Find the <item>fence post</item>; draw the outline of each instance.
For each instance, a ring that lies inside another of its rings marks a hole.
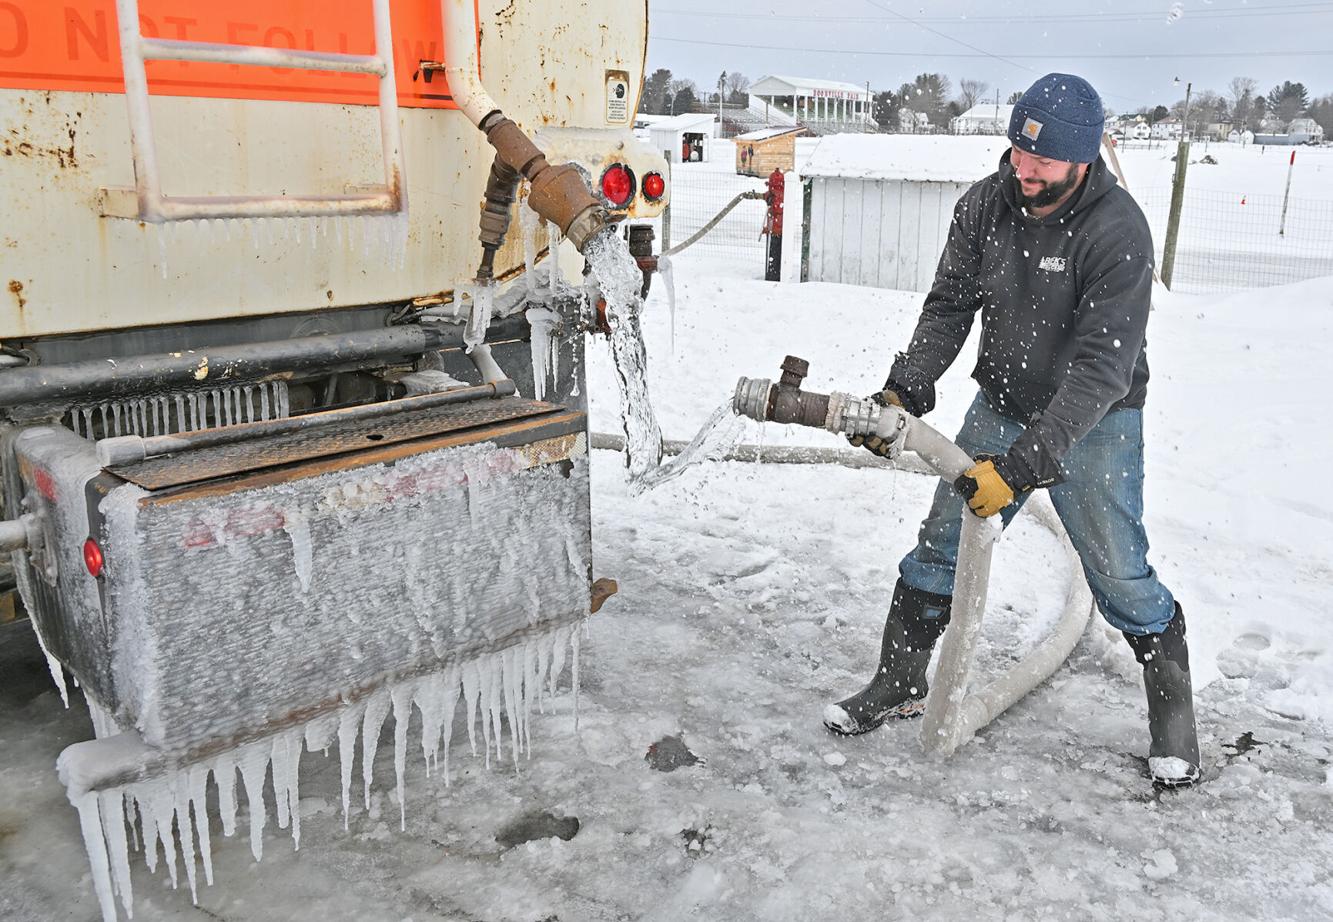
[[[1182,138],[1177,147],[1176,166],[1173,181],[1172,195],[1163,253],[1161,277],[1164,285],[1170,290],[1172,283],[1172,278],[1182,210],[1189,153],[1189,141]]]
[[[1289,162],[1289,168],[1286,180],[1286,184],[1281,214],[1279,236],[1285,236],[1285,219],[1287,212],[1292,173],[1294,168],[1294,160],[1296,151],[1293,148]]]
[[[809,278],[810,248],[812,197],[812,180],[807,178],[803,180],[802,200],[803,204],[801,249],[800,262],[800,282],[807,282]]]
[[[671,154],[670,150],[664,150],[663,154],[666,161],[666,172],[667,188],[671,194],[661,216],[661,244],[660,251],[664,253],[670,249],[671,243],[671,201],[674,197],[674,188],[672,184],[672,166]]]

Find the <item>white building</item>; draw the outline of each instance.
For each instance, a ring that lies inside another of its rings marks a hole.
[[[811,78],[771,75],[762,78],[751,85],[749,91],[752,101],[756,96],[764,99],[769,106],[791,115],[800,121],[814,127],[835,126],[862,131],[875,125],[872,115],[873,97],[867,87],[844,82]]]
[[[708,141],[716,136],[716,119],[712,113],[685,113],[653,122],[648,126],[651,147],[656,151],[667,152],[671,162],[676,163],[707,160],[709,155]]]
[[[1005,136],[845,134],[823,137],[800,174],[811,183],[810,211],[807,217],[809,238],[808,280],[918,291],[929,290],[949,231],[955,202],[972,184],[994,172],[1009,143]]]
[[[1007,104],[997,104],[992,102],[974,105],[965,112],[950,120],[950,132],[954,134],[978,134],[997,135],[1006,133],[1014,106]]]
[[[1292,138],[1293,143],[1321,143],[1324,139],[1325,134],[1322,126],[1312,118],[1298,118],[1291,121],[1287,128],[1287,132]]]

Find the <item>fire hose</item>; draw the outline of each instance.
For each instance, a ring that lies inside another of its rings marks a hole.
[[[1087,628],[1094,606],[1076,554],[1048,497],[1036,494],[1026,504],[1040,524],[1059,538],[1073,571],[1061,615],[1049,636],[1010,670],[969,694],[968,681],[984,613],[992,551],[1002,532],[998,518],[981,519],[964,509],[951,620],[941,642],[938,666],[928,694],[921,736],[925,750],[945,757],[1050,676],[1064,663]],[[881,467],[940,476],[950,483],[974,461],[939,431],[897,407],[885,407],[844,393],[818,394],[799,389],[809,364],[790,355],[783,365],[783,376],[777,385],[766,379],[740,378],[733,398],[732,411],[758,421],[804,425],[846,435],[878,435],[891,443],[890,460],[878,460],[866,452],[807,447],[739,446],[725,457],[737,460],[755,460],[761,455],[765,463],[834,463],[854,468]],[[591,447],[621,449],[624,443],[614,436],[592,434]],[[686,442],[665,442],[666,453],[678,453]]]

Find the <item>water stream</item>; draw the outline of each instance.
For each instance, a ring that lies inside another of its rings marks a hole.
[[[646,376],[646,355],[640,324],[642,273],[629,251],[627,242],[612,229],[601,233],[586,245],[584,252],[606,304],[606,313],[611,332],[611,345],[620,397],[621,416],[626,442],[626,463],[631,483],[637,482],[659,466],[662,456],[662,434],[649,398]]]

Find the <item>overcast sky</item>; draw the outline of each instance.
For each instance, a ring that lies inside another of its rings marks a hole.
[[[1226,95],[1232,76],[1255,77],[1263,93],[1284,80],[1303,81],[1313,98],[1333,92],[1333,0],[1092,0],[1058,3],[1047,0],[840,0],[650,0],[649,72],[661,66],[711,92],[722,70],[738,70],[754,81],[768,73],[834,79],[891,91],[921,72],[942,72],[950,78],[955,94],[961,77],[980,79],[1001,92],[1001,102],[1048,71],[1064,71],[1083,75],[1099,90],[1108,108],[1120,112],[1183,98],[1185,82]]]

